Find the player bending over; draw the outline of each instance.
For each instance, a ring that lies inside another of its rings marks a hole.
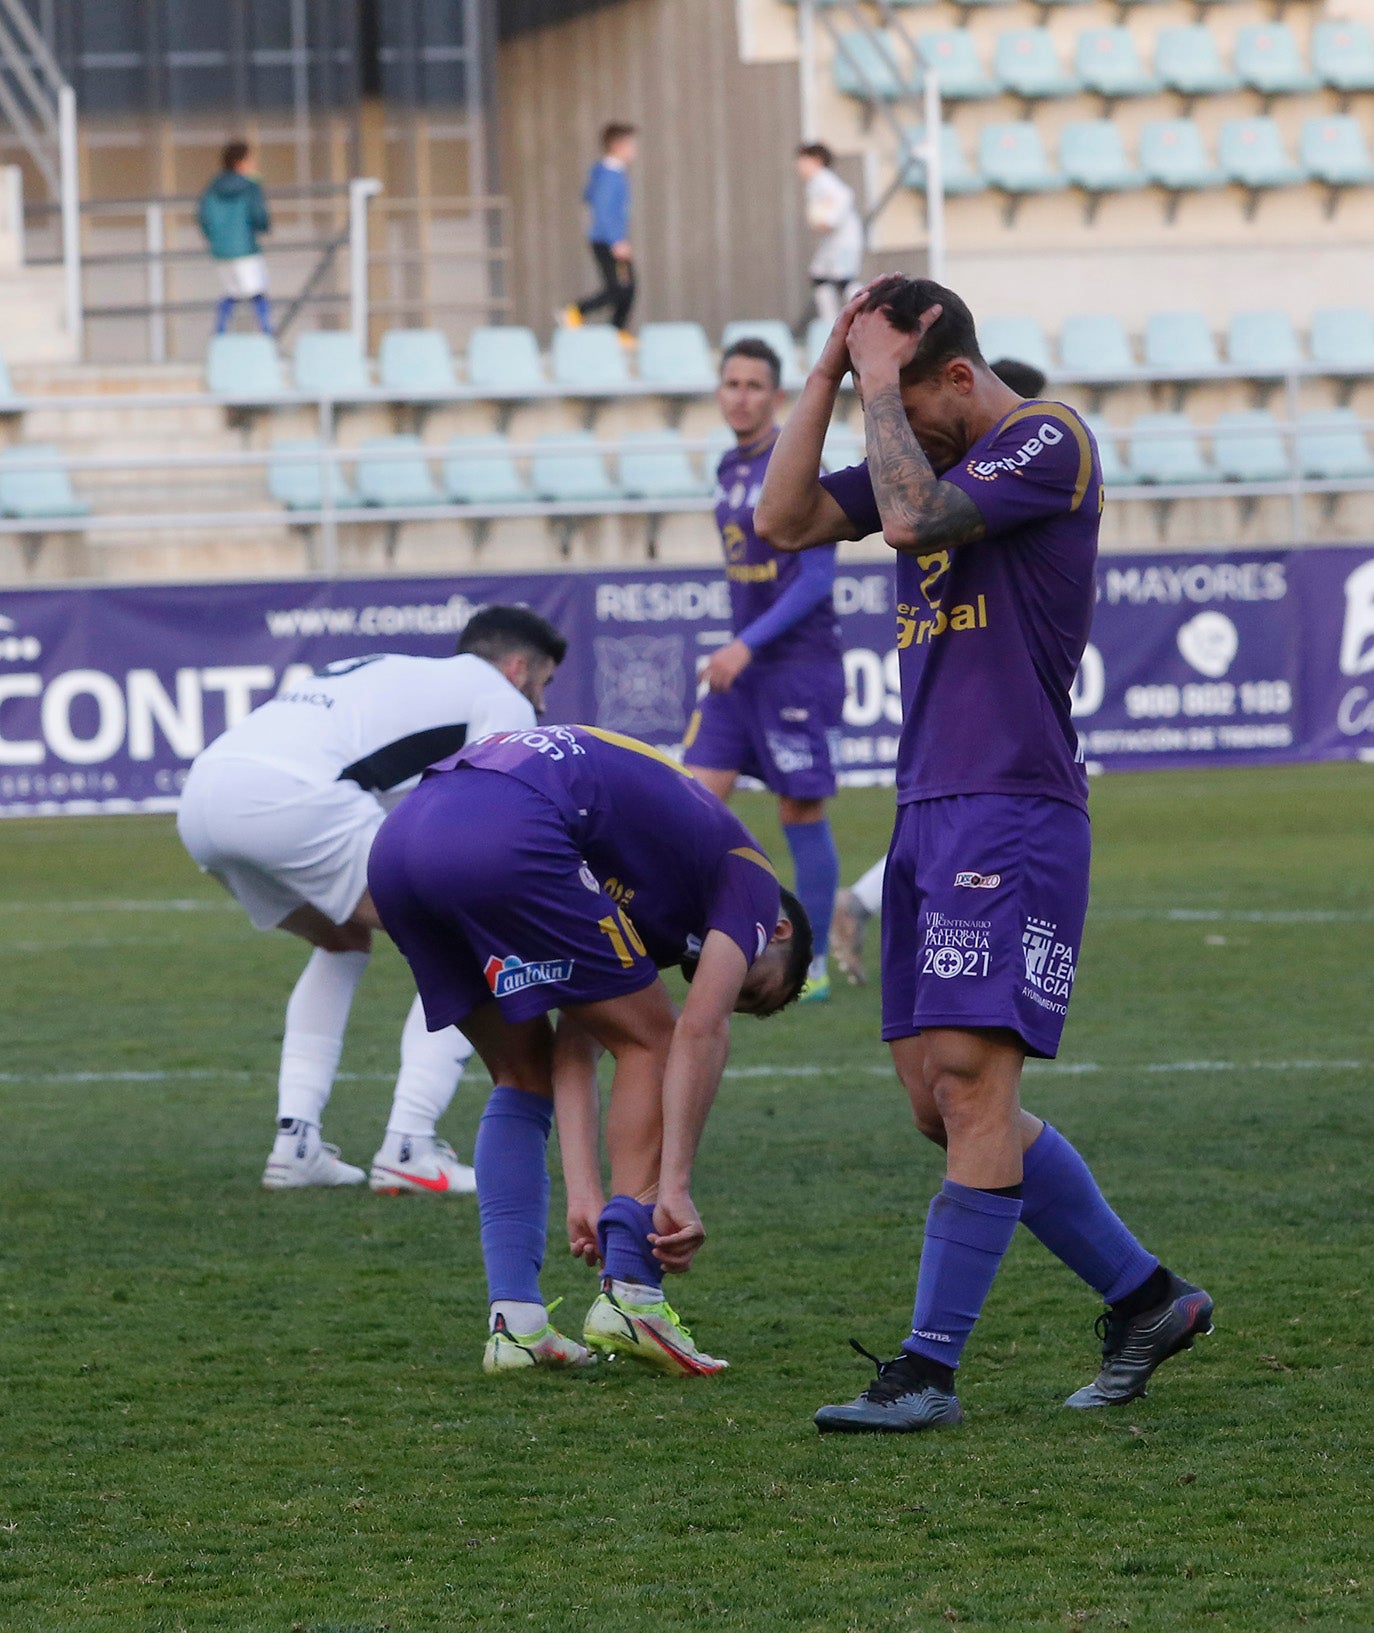
[[[689,1187],[698,1142],[727,1060],[731,1012],[770,1016],[798,995],[810,956],[811,936],[801,904],[780,889],[772,866],[744,825],[668,758],[630,738],[579,725],[500,734],[444,760],[380,827],[368,875],[382,921],[410,962],[431,1028],[460,1025],[476,1046],[495,1084],[481,1121],[475,1151],[482,1245],[491,1300],[485,1370],[585,1365],[592,1350],[628,1355],[663,1371],[702,1376],[727,1364],[700,1352],[662,1295],[663,1271],[685,1271],[705,1236]],[[550,1192],[545,1153],[556,1095],[568,1197],[568,1230],[573,1252],[606,1272],[577,1344],[551,1327],[540,1286]],[[603,1202],[597,1135],[599,1104],[595,1067],[600,1047],[615,1057],[607,1130],[613,1195]],[[686,960],[695,973],[678,1016],[657,970]],[[557,1034],[548,1016],[561,1010]]]
[[[315,948],[288,1001],[279,1075],[277,1136],[262,1179],[267,1189],[358,1184],[367,1178],[375,1192],[457,1193],[475,1190],[474,1174],[435,1133],[473,1049],[460,1032],[428,1032],[417,996],[401,1037],[401,1064],[385,1135],[368,1175],[321,1140],[320,1125],[331,1092],[355,989],[370,958],[372,930],[381,927],[366,888],[367,853],[387,810],[414,784],[421,770],[477,735],[535,725],[545,687],[566,651],[566,640],[547,622],[526,608],[491,606],[473,615],[452,658],[436,659],[378,653],[334,663],[255,710],[196,757],[181,795],[177,829],[190,856],[229,890],[259,929],[283,928]]]
[[[910,1336],[857,1401],[817,1412],[821,1431],[915,1431],[961,1421],[954,1371],[1019,1220],[1107,1302],[1098,1377],[1068,1398],[1070,1407],[1101,1407],[1141,1396],[1154,1369],[1210,1328],[1212,1298],[1163,1267],[1115,1215],[1067,1138],[1019,1105],[1024,1058],[1055,1056],[1072,987],[1088,897],[1087,789],[1068,694],[1089,633],[1102,485],[1092,434],[1072,410],[1051,401],[1022,402],[983,362],[970,312],[956,294],[927,280],[881,279],[847,304],[775,448],[757,512],[758,529],[776,545],[797,550],[881,532],[897,554],[897,612],[904,720],[897,770],[897,818],[888,860],[883,912],[883,1032],[922,1133],[947,1150],[947,1177],[928,1214]],[[818,476],[824,437],[844,374],[852,368],[863,405],[868,461],[826,478]]]
[[[793,858],[797,891],[814,929],[816,952],[801,1002],[829,998],[826,950],[840,867],[824,804],[837,791],[831,746],[839,731],[844,694],[842,659],[833,603],[835,551],[822,548],[799,558],[780,553],[756,535],[752,514],[778,433],[781,362],[765,342],[745,338],[724,352],[717,403],[738,444],[718,464],[715,515],[725,554],[735,639],[712,655],[702,675],[708,689],[687,727],[684,761],[699,781],[727,801],[740,774],[756,777],[778,796],[780,820]]]

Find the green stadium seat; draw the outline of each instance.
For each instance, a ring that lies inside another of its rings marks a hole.
[[[1266,100],[1277,95],[1304,94],[1317,89],[1317,81],[1304,62],[1295,37],[1287,25],[1273,22],[1249,25],[1241,29],[1236,41],[1235,60],[1237,75],[1243,85],[1261,94]]]
[[[293,362],[294,383],[297,391],[321,398],[345,399],[371,393],[373,389],[367,361],[355,336],[350,331],[313,331],[302,334],[296,345]]]
[[[1282,433],[1273,415],[1261,409],[1224,413],[1218,416],[1213,429],[1213,456],[1220,476],[1227,480],[1241,482],[1287,481],[1292,472]]]
[[[796,345],[791,330],[782,319],[759,319],[755,320],[736,320],[727,324],[722,335],[722,351],[741,338],[755,338],[764,340],[782,359],[782,385],[789,390],[799,389],[806,379],[798,366]]]
[[[989,363],[1008,358],[1025,363],[1048,375],[1055,371],[1048,338],[1038,320],[1026,317],[990,317],[982,320],[977,330],[980,349]]]
[[[521,326],[486,326],[475,329],[469,339],[467,369],[468,385],[491,396],[517,398],[544,391],[546,384],[537,341],[532,330]]]
[[[1357,412],[1348,408],[1308,410],[1299,416],[1296,444],[1298,467],[1302,477],[1318,480],[1374,479],[1374,463]]]
[[[1015,4],[1017,0],[952,0],[955,5],[965,9],[969,9],[986,6]]]
[[[980,133],[979,152],[979,169],[989,186],[1012,196],[1046,193],[1063,190],[1064,178],[1051,169],[1045,154],[1039,129],[1029,121],[986,124]]]
[[[832,67],[835,86],[839,92],[866,102],[891,101],[918,94],[914,62],[904,42],[890,32],[853,30],[842,35],[836,41]]]
[[[1279,128],[1270,117],[1228,119],[1221,127],[1218,152],[1220,167],[1226,178],[1250,190],[1253,195],[1265,190],[1297,184],[1304,180],[1303,174],[1292,162],[1285,148]]]
[[[426,506],[445,503],[445,497],[432,478],[428,462],[428,451],[417,435],[398,435],[365,439],[359,446],[356,467],[356,482],[362,502],[367,506],[390,507]]]
[[[832,327],[825,319],[818,316],[812,318],[808,323],[802,348],[803,362],[808,370],[814,367],[820,356]]]
[[[263,402],[284,395],[285,389],[280,360],[274,340],[265,334],[222,334],[212,338],[207,349],[206,364],[207,390],[218,395],[248,402]]]
[[[1255,375],[1284,374],[1302,366],[1304,359],[1301,343],[1290,319],[1282,311],[1246,311],[1233,315],[1228,329],[1227,356],[1232,366]]]
[[[11,446],[0,450],[0,515],[29,520],[72,518],[90,515],[90,506],[76,497],[67,471],[61,463],[62,456],[58,447],[41,444]],[[46,469],[16,469],[33,461],[51,462]]]
[[[1106,422],[1096,416],[1085,416],[1085,421],[1097,444],[1104,486],[1117,486],[1129,484],[1132,478],[1121,452],[1121,439],[1119,434],[1113,435]]]
[[[1065,71],[1060,62],[1053,39],[1048,30],[1041,28],[1025,28],[1003,31],[997,39],[994,55],[994,74],[1001,88],[1028,103],[1079,94],[1082,87],[1077,77]]]
[[[707,497],[714,486],[695,470],[678,432],[670,430],[627,432],[621,436],[618,447],[618,471],[621,489],[630,497],[647,500],[664,500]]]
[[[590,431],[546,433],[537,439],[533,463],[533,485],[539,498],[554,503],[593,503],[619,500],[625,496],[607,472],[603,449]]]
[[[1093,196],[1139,189],[1146,184],[1144,176],[1130,164],[1125,151],[1119,126],[1111,120],[1069,122],[1061,131],[1059,154],[1060,167],[1067,181]]]
[[[560,327],[553,335],[551,351],[551,373],[554,383],[571,395],[612,394],[624,391],[631,381],[624,345],[615,329],[609,325],[590,325],[577,328]]]
[[[1124,381],[1141,371],[1134,358],[1126,329],[1118,317],[1108,314],[1077,314],[1065,318],[1059,339],[1061,367],[1065,374]]]
[[[1148,180],[1175,195],[1224,185],[1225,178],[1208,156],[1200,129],[1192,119],[1171,119],[1147,123],[1141,131],[1140,162],[1142,171]]]
[[[1239,80],[1224,64],[1215,35],[1206,25],[1196,24],[1162,29],[1157,37],[1154,62],[1156,75],[1162,85],[1184,97],[1189,104],[1196,97],[1231,93],[1239,88]]]
[[[1299,159],[1302,168],[1310,178],[1335,190],[1374,183],[1374,170],[1360,123],[1356,117],[1349,115],[1311,117],[1304,121],[1300,134]]]
[[[824,440],[821,463],[825,471],[832,472],[858,464],[864,460],[866,451],[861,419],[857,425],[832,422]]]
[[[964,196],[984,191],[985,181],[969,162],[962,144],[953,126],[946,121],[941,128],[942,183],[945,193],[950,196]],[[926,184],[926,168],[924,160],[917,155],[925,140],[925,126],[916,124],[903,130],[904,157],[902,179],[905,185],[918,191],[924,191]]]
[[[713,390],[718,379],[705,330],[696,322],[659,322],[643,324],[639,332],[638,363],[639,377],[642,383],[659,387],[666,392],[703,392]]]
[[[1196,311],[1168,311],[1150,314],[1145,325],[1143,351],[1146,370],[1199,377],[1215,371],[1221,366],[1214,339],[1203,313]]]
[[[1158,90],[1158,83],[1142,62],[1134,40],[1129,31],[1121,27],[1102,27],[1083,31],[1078,38],[1075,51],[1075,68],[1084,89],[1097,93],[1110,104],[1120,98],[1151,95]]]
[[[941,96],[946,101],[978,100],[992,98],[998,94],[998,85],[985,71],[979,58],[972,34],[967,29],[939,29],[923,32],[916,43],[923,66],[937,77]]]
[[[378,353],[378,371],[381,387],[399,399],[422,399],[456,394],[458,387],[453,358],[447,337],[437,329],[396,329],[383,334]]]
[[[1314,312],[1309,331],[1309,352],[1313,363],[1336,375],[1374,373],[1374,316],[1364,308],[1325,308]]]
[[[1363,22],[1321,21],[1315,26],[1312,37],[1312,68],[1321,83],[1347,98],[1354,93],[1374,91],[1374,32]]]
[[[1203,483],[1215,479],[1215,473],[1204,456],[1193,425],[1184,413],[1140,413],[1131,424],[1128,464],[1137,482],[1163,485]]]
[[[533,500],[532,492],[517,470],[516,462],[505,437],[492,434],[469,434],[450,438],[446,446],[442,469],[442,484],[447,499],[452,503],[479,506],[527,503]]]
[[[289,458],[283,456],[319,453],[323,445],[319,438],[282,438],[273,441],[270,448],[267,476],[268,491],[272,498],[289,510],[313,511],[323,508],[326,491],[332,491],[334,507],[345,509],[357,508],[361,502],[337,463]]]

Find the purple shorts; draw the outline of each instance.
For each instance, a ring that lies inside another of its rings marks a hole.
[[[431,1031],[462,1022],[477,1008],[495,999],[505,1020],[520,1023],[559,1007],[600,1001],[640,991],[657,977],[656,967],[639,944],[637,934],[583,860],[562,815],[551,801],[513,776],[469,767],[428,777],[390,813],[376,835],[368,864],[369,887],[382,922],[410,964]]]
[[[829,658],[814,662],[748,666],[726,693],[708,693],[699,703],[686,733],[684,762],[687,766],[736,772],[758,779],[775,795],[797,799],[831,798],[836,792],[834,757],[844,698],[843,669]]]
[[[883,1038],[890,1041],[936,1027],[1009,1029],[1020,1035],[1030,1055],[1052,1059],[1057,1053],[1079,954],[1089,891],[1090,825],[1086,813],[1068,803],[1037,797],[965,795],[899,805],[884,883],[882,988]]]

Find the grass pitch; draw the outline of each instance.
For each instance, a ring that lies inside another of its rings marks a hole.
[[[612,1367],[590,1377],[482,1377],[484,1302],[473,1203],[261,1191],[282,1007],[304,953],[284,937],[257,936],[183,857],[167,820],[110,819],[1,824],[3,1325],[0,1329],[0,1626],[29,1630],[172,1630],[725,1629],[929,1633],[943,1629],[1368,1629],[1374,1626],[1370,1333],[1374,767],[1104,779],[1094,790],[1097,860],[1093,912],[1061,1063],[1029,1072],[1025,1098],[1078,1142],[1117,1205],[1152,1246],[1217,1296],[1217,1335],[1162,1371],[1149,1399],[1110,1414],[1070,1415],[1059,1402],[1095,1371],[1094,1299],[1022,1232],[964,1359],[964,1430],[916,1438],[819,1440],[809,1422],[816,1405],[856,1394],[867,1376],[847,1337],[889,1354],[905,1330],[923,1216],[940,1164],[914,1134],[876,1034],[876,991],[839,989],[831,1006],[738,1025],[734,1060],[703,1147],[697,1195],[712,1236],[695,1272],[671,1290],[705,1347],[733,1361],[720,1379],[679,1384]],[[364,979],[327,1131],[356,1162],[376,1148],[407,994],[402,964],[387,948]],[[848,878],[884,844],[890,795],[849,793],[837,807]],[[547,1287],[574,1329],[594,1291],[591,1273],[563,1258],[558,1187]],[[468,1153],[483,1093],[477,1076],[461,1090],[445,1131]],[[766,802],[742,802],[766,843],[778,837]]]

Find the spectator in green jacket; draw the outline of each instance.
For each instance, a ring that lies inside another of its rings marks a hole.
[[[222,150],[222,170],[201,194],[197,217],[211,254],[220,267],[225,292],[218,309],[216,334],[227,330],[238,300],[251,300],[262,333],[272,334],[268,301],[266,264],[258,246],[258,234],[269,233],[271,225],[263,190],[255,172],[253,151],[247,141],[233,140]]]

